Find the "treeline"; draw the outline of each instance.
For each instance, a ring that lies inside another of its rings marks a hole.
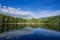
[[[41,18],[41,22],[44,23],[60,23],[60,15],[56,16],[49,17],[43,18]]]
[[[38,18],[37,20],[36,18],[32,18],[32,19],[30,19],[30,21],[29,21],[30,23],[38,23],[39,24],[39,27],[42,27],[42,28],[52,29],[52,30],[60,31],[60,15],[57,15],[57,16],[51,16],[52,17]],[[34,26],[37,27],[37,26]],[[36,25],[36,24],[35,25]]]
[[[41,18],[41,23],[45,23],[42,25],[46,28],[54,30],[60,31],[60,15],[56,15],[58,16],[47,17],[45,18]]]
[[[37,27],[35,28],[39,27],[46,28],[54,30],[60,31],[60,15],[56,16],[49,17],[43,18],[34,18],[28,19],[20,18],[9,16],[2,14],[0,14],[0,33],[7,31],[18,29],[23,28],[29,26],[34,28]],[[23,23],[24,23],[24,24],[23,25]]]
[[[7,31],[14,30],[15,29],[19,29],[25,26],[26,25],[21,25],[19,24],[19,25],[15,23],[23,23],[25,22],[25,19],[21,18],[18,18],[9,16],[2,14],[0,14],[0,33]]]
[[[13,23],[24,22],[25,20],[21,18],[19,18],[8,16],[1,14],[0,15],[0,23]]]

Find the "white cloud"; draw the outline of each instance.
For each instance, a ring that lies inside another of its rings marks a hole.
[[[35,14],[34,13],[29,11],[24,11],[19,8],[15,8],[11,7],[1,6],[1,3],[0,5],[0,13],[2,13],[7,14],[5,13],[9,14],[20,15],[20,16],[23,15],[21,16],[31,17]]]
[[[52,10],[42,10],[44,11],[40,11],[37,15],[40,17],[48,17],[53,16],[60,15],[60,10],[50,11]]]
[[[34,13],[30,11],[24,11],[19,8],[15,8],[11,7],[3,6],[0,4],[0,13],[8,14],[12,14],[11,15],[16,17],[16,16],[20,17],[18,16],[23,16],[28,18],[32,17],[36,18],[47,17],[51,16],[60,15],[60,10],[50,11],[52,10],[45,10],[38,12],[35,13],[34,11]]]

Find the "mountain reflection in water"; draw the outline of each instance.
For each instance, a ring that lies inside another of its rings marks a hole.
[[[60,40],[60,32],[50,30],[42,28],[32,28],[28,27],[30,28],[24,28],[19,30],[15,30],[7,32],[0,34],[0,40]]]

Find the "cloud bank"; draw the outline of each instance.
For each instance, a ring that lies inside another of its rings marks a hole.
[[[3,6],[0,4],[0,15],[2,13],[3,14],[7,14],[17,17],[17,16],[24,17],[32,17],[33,16],[33,12],[28,11],[24,11],[19,8],[15,8],[11,7]]]
[[[60,15],[60,10],[54,10],[56,11],[48,10],[43,10],[35,13],[35,12],[28,11],[24,11],[19,8],[15,8],[11,7],[3,6],[0,4],[0,14],[4,14],[16,17],[29,18],[35,18],[48,17],[58,15]]]
[[[53,10],[55,11],[47,10],[42,10],[44,11],[40,11],[38,14],[39,17],[48,17],[53,16],[60,15],[60,10]]]

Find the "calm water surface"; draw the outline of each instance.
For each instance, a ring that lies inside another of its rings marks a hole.
[[[0,40],[60,40],[60,32],[55,31],[47,29],[41,28],[33,28],[27,27],[29,28],[23,28],[19,30],[14,30],[7,32],[1,33],[0,36]]]

